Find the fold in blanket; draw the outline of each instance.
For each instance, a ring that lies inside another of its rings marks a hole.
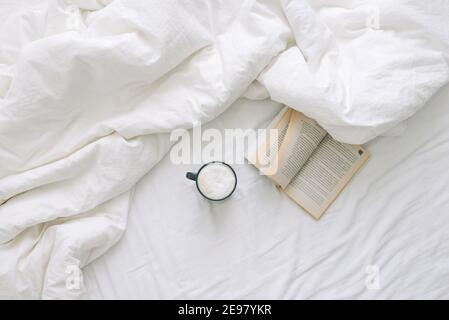
[[[449,10],[443,3],[424,6],[418,1],[410,1],[405,5],[390,1],[377,1],[375,6],[366,1],[340,1],[338,7],[322,1],[198,1],[83,0],[55,1],[45,3],[30,3],[26,6],[0,2],[9,12],[0,24],[0,204],[0,298],[80,298],[85,293],[82,284],[72,287],[70,277],[74,272],[82,278],[81,268],[103,253],[119,239],[124,230],[133,185],[158,162],[170,147],[168,132],[176,128],[187,128],[196,122],[206,122],[217,116],[242,95],[251,83],[258,78],[274,100],[288,104],[316,119],[336,138],[351,143],[365,142],[393,127],[414,113],[448,80],[448,35],[440,31]]]

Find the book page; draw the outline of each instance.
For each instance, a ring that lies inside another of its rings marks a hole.
[[[267,162],[277,160],[276,158],[282,145],[285,140],[288,128],[292,114],[292,109],[288,107],[284,107],[276,116],[273,120],[269,125],[267,129],[276,129],[278,133],[278,141],[270,141],[270,136],[265,136],[263,140],[262,144],[259,144],[259,152],[262,152],[266,157],[265,161]],[[263,144],[266,147],[262,147]]]
[[[278,129],[278,142],[269,141],[269,137],[264,137],[260,143],[258,143],[257,150],[252,152],[250,156],[247,157],[249,162],[255,165],[263,174],[267,176],[283,189],[287,186],[300,169],[306,162],[321,141],[326,135],[326,131],[319,126],[316,122],[297,111],[286,106],[277,116],[267,129]]]
[[[296,202],[312,215],[315,219],[319,219],[326,210],[357,171],[369,157],[369,153],[360,146],[340,143],[327,134],[305,164],[284,191]]]
[[[277,163],[278,154],[282,144],[284,142],[286,135],[292,112],[292,109],[285,107],[273,120],[268,127],[268,130],[272,129],[277,130],[277,141],[271,141],[267,130],[267,135],[262,136],[253,150],[250,150],[247,157],[248,161],[258,168],[263,174],[268,176],[274,180],[278,170]]]
[[[317,124],[315,120],[309,118],[297,111],[292,109],[292,114],[289,123],[285,138],[282,143],[278,155],[278,171],[273,179],[283,189],[288,185],[293,178],[300,170],[326,135],[326,131]]]

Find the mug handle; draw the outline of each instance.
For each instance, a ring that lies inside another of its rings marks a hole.
[[[196,181],[197,177],[197,174],[192,172],[187,172],[186,174],[186,178],[191,180]]]

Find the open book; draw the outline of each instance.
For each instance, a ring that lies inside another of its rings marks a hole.
[[[274,139],[268,134],[258,141],[257,145],[248,155],[248,161],[254,165],[264,174],[271,178],[277,186],[315,218],[319,219],[358,170],[369,157],[368,152],[360,146],[341,143],[335,140],[312,119],[289,107],[285,107],[270,124],[268,129],[274,129],[277,134],[277,139]]]

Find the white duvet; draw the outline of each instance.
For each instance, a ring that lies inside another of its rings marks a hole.
[[[242,95],[258,99],[268,92],[273,100],[290,105],[316,119],[337,139],[352,143],[363,143],[392,128],[412,115],[442,86],[448,82],[449,4],[445,1],[297,1],[152,1],[134,0],[21,2],[0,0],[0,204],[0,287],[0,298],[81,298],[84,290],[69,290],[68,278],[99,256],[119,240],[125,228],[132,186],[161,159],[170,147],[168,133],[175,128],[192,126],[194,122],[212,120]]]

